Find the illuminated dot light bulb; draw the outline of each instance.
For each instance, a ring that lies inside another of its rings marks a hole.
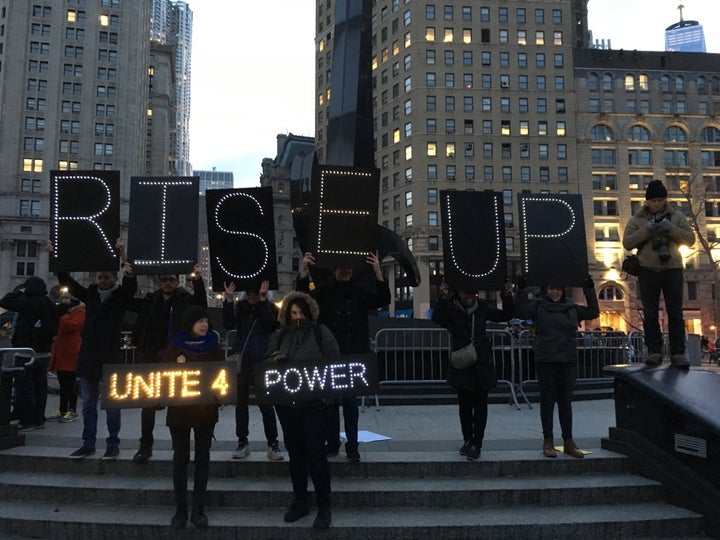
[[[446,195],[446,202],[448,222],[448,231],[450,256],[456,269],[462,274],[468,277],[476,279],[485,277],[491,274],[497,270],[500,258],[501,250],[501,238],[499,228],[495,227],[495,259],[490,269],[486,272],[473,274],[462,269],[456,257],[453,239],[453,226],[450,200],[450,196]],[[493,200],[493,207],[495,223],[498,223],[499,214],[498,200],[496,196]]]
[[[56,184],[54,196],[54,205],[55,211],[53,216],[54,226],[53,249],[52,257],[58,259],[60,251],[60,239],[59,230],[61,221],[86,221],[92,224],[98,232],[102,241],[107,248],[113,258],[117,259],[118,256],[103,229],[95,220],[104,214],[110,207],[112,199],[112,195],[109,187],[103,179],[95,176],[73,175],[66,176],[65,175],[55,176]],[[99,182],[106,192],[106,197],[105,206],[97,212],[88,216],[59,216],[60,202],[60,185],[61,181],[94,181]]]
[[[231,272],[222,262],[218,257],[217,261],[218,265],[224,273],[231,277],[238,279],[247,279],[257,277],[267,266],[269,259],[269,250],[267,242],[260,236],[256,234],[244,231],[237,231],[228,229],[221,225],[219,218],[219,212],[222,205],[229,198],[240,196],[248,198],[257,205],[260,215],[265,216],[261,205],[257,199],[249,194],[241,192],[227,194],[220,198],[214,210],[214,220],[217,227],[225,233],[233,235],[246,236],[254,238],[260,242],[264,248],[264,259],[262,265],[255,271],[245,275],[241,275]]]
[[[323,231],[323,214],[346,215],[353,215],[368,216],[372,214],[368,211],[357,210],[327,209],[324,208],[324,199],[325,177],[327,175],[367,177],[372,177],[371,173],[352,171],[327,170],[321,172],[320,185],[320,196],[318,226],[318,237],[317,244],[319,253],[342,255],[356,255],[363,256],[368,254],[364,252],[344,250],[333,250],[321,248]]]
[[[161,227],[161,256],[160,260],[150,260],[142,259],[134,261],[134,264],[140,266],[167,264],[186,264],[194,262],[193,260],[167,260],[165,256],[166,244],[166,227],[167,205],[167,194],[168,186],[190,186],[194,185],[191,181],[171,180],[169,181],[140,181],[137,185],[144,186],[158,186],[162,187],[162,207],[161,212],[162,216]]]
[[[568,202],[562,199],[556,198],[523,197],[521,200],[522,227],[524,239],[524,244],[526,247],[526,253],[528,253],[527,247],[529,238],[539,238],[544,239],[559,238],[566,235],[574,228],[576,221],[576,216],[573,208]],[[561,233],[553,234],[529,234],[527,223],[527,213],[526,202],[558,203],[566,207],[570,213],[571,219],[571,223],[569,227]],[[526,255],[525,266],[525,273],[529,273],[529,256]]]

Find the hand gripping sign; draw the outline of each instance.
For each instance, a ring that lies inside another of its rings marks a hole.
[[[289,405],[299,405],[312,403],[315,399],[375,394],[378,390],[377,358],[372,352],[362,354],[344,355],[335,360],[320,359],[312,361],[266,361],[255,366],[255,387],[257,400],[261,403]]]
[[[526,194],[518,194],[523,273],[529,285],[544,285],[581,286],[588,275],[587,249],[582,199],[581,195],[559,194],[550,195]]]
[[[116,270],[120,264],[119,257],[114,245],[120,234],[120,180],[118,171],[51,171],[50,228],[50,239],[53,245],[53,251],[50,256],[49,266],[51,271],[99,271]]]
[[[232,362],[189,362],[183,363],[111,364],[103,365],[103,384],[105,389],[102,400],[102,409],[131,408],[143,408],[157,406],[236,403],[236,387],[237,371],[236,364]]]

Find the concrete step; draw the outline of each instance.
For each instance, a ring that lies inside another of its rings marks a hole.
[[[459,538],[491,540],[528,538],[539,539],[597,539],[638,537],[673,538],[697,535],[702,525],[702,518],[694,513],[662,503],[628,503],[623,504],[544,506],[533,505],[492,508],[474,508],[470,507],[429,509],[403,508],[333,509],[332,529],[320,535],[324,538],[341,538],[384,539],[411,538],[436,539]],[[168,526],[174,510],[169,506],[81,505],[64,501],[59,503],[38,502],[30,506],[24,502],[6,502],[0,505],[0,533],[8,536],[75,540],[81,538],[117,540],[118,537],[153,540],[195,538],[305,540],[317,533],[311,529],[313,514],[292,524],[283,523],[281,509],[206,508],[211,528],[202,535],[191,527],[182,531],[173,530]]]

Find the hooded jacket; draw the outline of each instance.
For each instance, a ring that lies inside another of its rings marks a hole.
[[[293,361],[315,360],[320,357],[329,358],[337,358],[340,354],[340,349],[334,336],[326,326],[320,324],[321,336],[321,343],[319,347],[315,334],[314,326],[318,325],[319,308],[317,302],[307,294],[300,292],[291,292],[283,299],[283,306],[278,316],[281,327],[272,334],[266,354],[267,358],[286,358]],[[297,298],[303,298],[309,305],[312,317],[310,320],[294,321],[290,320],[287,308]]]
[[[41,278],[33,276],[28,278],[25,283],[3,297],[0,301],[0,307],[16,312],[18,316],[12,340],[13,347],[29,347],[35,349],[36,353],[47,355],[50,351],[52,340],[57,334],[59,322],[58,314],[56,306],[48,297],[45,283]]]
[[[630,251],[637,248],[637,254],[641,267],[657,270],[678,269],[683,269],[682,257],[679,251],[679,245],[693,246],[695,239],[695,235],[686,217],[670,204],[666,204],[665,209],[660,212],[661,215],[667,214],[672,227],[667,233],[654,233],[647,229],[647,222],[654,217],[647,205],[643,205],[640,209],[629,221],[625,228],[623,239],[623,245],[626,250]],[[653,238],[661,234],[667,237],[670,260],[662,262],[659,257],[659,252],[653,248]]]
[[[85,321],[86,311],[84,304],[79,304],[60,317],[59,329],[56,340],[53,342],[51,354],[50,370],[55,372],[59,371],[74,372],[77,368],[77,359],[81,344],[81,332]]]

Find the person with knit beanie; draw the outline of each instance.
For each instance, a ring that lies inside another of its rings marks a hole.
[[[662,292],[667,314],[671,365],[684,369],[690,365],[685,356],[685,329],[683,317],[683,259],[678,248],[682,245],[689,247],[695,243],[695,235],[686,217],[667,201],[668,192],[661,180],[653,180],[646,186],[645,203],[626,225],[623,238],[623,247],[629,251],[636,249],[640,265],[638,284],[644,312],[644,335],[647,352],[645,363],[649,366],[658,366],[663,362],[662,349],[663,343],[659,320],[659,300]]]
[[[184,528],[188,518],[187,484],[190,453],[190,431],[194,431],[195,442],[194,475],[191,522],[197,529],[208,529],[208,519],[204,512],[207,496],[207,485],[209,472],[210,450],[215,425],[218,420],[218,405],[194,404],[168,407],[166,423],[170,430],[173,446],[173,483],[176,502],[176,512],[171,521],[171,527],[178,529]],[[210,325],[207,310],[200,306],[190,306],[183,314],[180,331],[173,336],[164,357],[164,361],[170,363],[178,363],[212,361],[224,361],[224,355],[218,344],[217,338]]]

